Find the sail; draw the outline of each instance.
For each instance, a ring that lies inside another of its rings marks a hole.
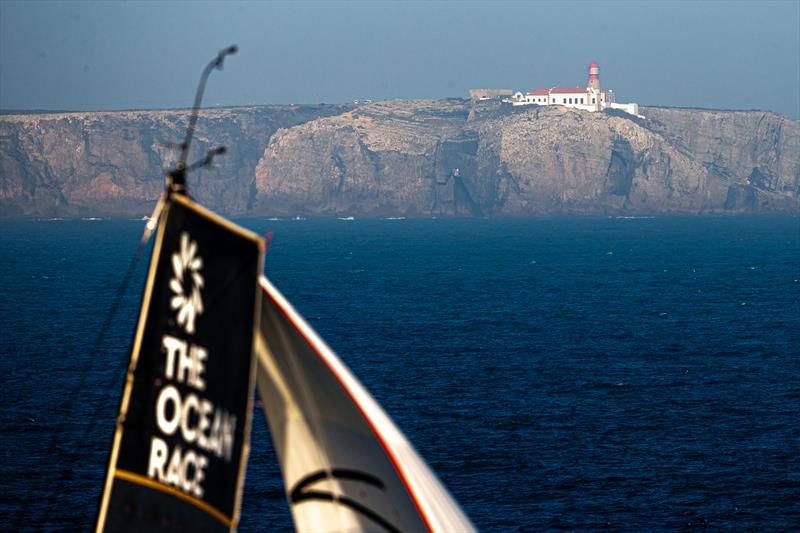
[[[181,195],[169,194],[157,232],[123,394],[96,527],[97,531],[227,531],[236,529],[248,453],[254,383],[253,347],[261,296],[257,283],[263,264],[263,240],[208,211]]]
[[[262,276],[261,283],[264,294],[256,342],[257,384],[281,468],[294,522],[298,531],[426,531],[460,532],[474,530],[469,520],[405,437],[369,393],[272,284]]]

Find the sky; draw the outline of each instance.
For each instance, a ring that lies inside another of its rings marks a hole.
[[[199,74],[218,49],[237,43],[241,51],[226,60],[224,71],[212,74],[206,93],[205,106],[337,102],[369,99],[466,97],[470,88],[507,88],[522,91],[555,86],[585,86],[588,64],[594,59],[600,64],[602,87],[615,90],[618,102],[636,102],[642,105],[769,110],[800,119],[800,0],[735,2],[390,2],[49,2],[0,0],[0,109],[109,110],[190,107]]]

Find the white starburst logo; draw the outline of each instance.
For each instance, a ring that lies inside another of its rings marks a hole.
[[[200,290],[204,285],[204,280],[200,272],[203,262],[201,257],[196,257],[197,249],[197,241],[191,241],[188,233],[182,231],[180,241],[180,251],[172,254],[171,258],[174,275],[170,281],[170,288],[174,294],[171,299],[170,304],[172,310],[178,310],[177,323],[189,334],[193,334],[195,330],[195,317],[203,313],[203,305]]]

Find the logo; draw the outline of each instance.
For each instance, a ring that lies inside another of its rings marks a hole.
[[[290,492],[290,500],[293,505],[309,500],[320,500],[348,507],[355,512],[367,517],[374,522],[382,526],[385,531],[398,533],[401,531],[379,514],[345,494],[336,494],[319,489],[311,488],[316,483],[330,479],[339,481],[340,480],[357,481],[374,487],[382,491],[386,490],[384,483],[378,478],[368,473],[355,470],[334,468],[328,472],[321,470],[311,474],[300,480]],[[362,488],[361,496],[366,498],[366,493]]]
[[[202,257],[196,256],[197,250],[197,245],[196,241],[191,240],[187,232],[182,232],[180,240],[180,251],[172,254],[171,259],[174,276],[170,281],[170,287],[173,293],[170,303],[171,310],[177,310],[177,324],[182,326],[187,334],[193,334],[195,330],[195,317],[203,313],[203,304],[200,290],[204,285],[204,280],[200,272],[203,265]]]

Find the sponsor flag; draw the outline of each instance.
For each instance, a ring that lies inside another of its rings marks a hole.
[[[177,194],[168,199],[156,236],[119,413],[97,523],[97,531],[228,531],[236,529],[247,460],[255,373],[253,355],[255,326],[259,318],[261,291],[257,284],[263,261],[263,240]]]

